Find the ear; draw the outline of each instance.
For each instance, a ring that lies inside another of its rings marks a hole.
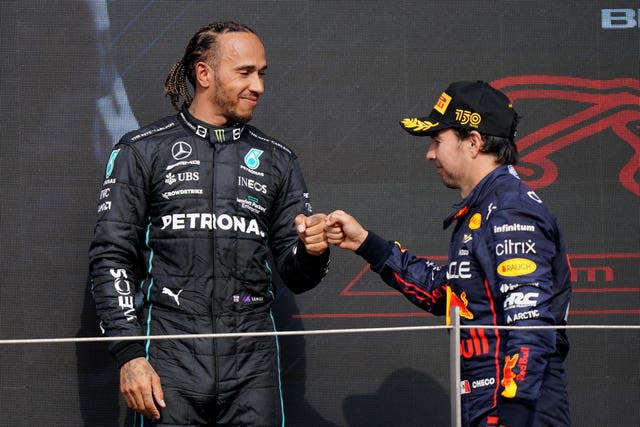
[[[469,135],[468,139],[469,141],[469,145],[472,157],[474,158],[478,156],[481,151],[484,142],[481,135],[478,131],[472,131]]]
[[[194,69],[195,78],[197,86],[200,86],[204,88],[208,88],[214,80],[214,73],[213,68],[206,63],[201,61],[200,61],[195,64]]]

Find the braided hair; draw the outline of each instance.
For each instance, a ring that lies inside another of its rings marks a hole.
[[[202,28],[192,37],[185,50],[183,58],[173,66],[169,74],[166,79],[164,89],[165,93],[169,98],[174,108],[179,112],[180,106],[180,97],[182,97],[187,107],[191,104],[193,97],[190,92],[187,83],[187,79],[195,89],[195,80],[194,67],[196,63],[201,61],[212,64],[215,59],[217,36],[229,32],[244,32],[255,33],[248,26],[230,21],[223,21],[219,22],[214,22]]]

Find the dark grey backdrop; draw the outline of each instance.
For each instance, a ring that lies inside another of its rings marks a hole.
[[[0,1],[0,112],[3,118],[0,151],[0,339],[98,336],[96,320],[86,286],[87,258],[104,161],[111,145],[125,131],[173,112],[162,91],[165,76],[196,29],[212,20],[231,19],[249,24],[262,38],[269,58],[267,89],[253,123],[293,148],[299,154],[317,212],[345,208],[386,238],[399,240],[417,254],[443,258],[450,234],[442,230],[441,221],[460,196],[444,187],[424,157],[428,141],[409,137],[396,124],[402,117],[427,113],[449,81],[482,78],[509,92],[523,118],[520,130],[523,175],[558,217],[571,252],[576,282],[570,321],[574,324],[640,324],[640,136],[640,51],[637,1],[260,1]],[[282,339],[287,420],[294,426],[448,426],[448,335],[441,331],[288,337]],[[124,409],[117,396],[117,372],[103,344],[51,344],[43,345],[0,345],[0,426],[114,426],[122,421]],[[332,271],[320,287],[299,297],[280,291],[277,312],[281,329],[301,330],[442,324],[442,319],[429,317],[386,288],[355,255],[333,251]],[[568,361],[572,410],[575,426],[636,425],[640,412],[640,331],[579,330],[571,332],[573,346]],[[619,8],[611,25],[624,28],[602,29],[604,8]]]

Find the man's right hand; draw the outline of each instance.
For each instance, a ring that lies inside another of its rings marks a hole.
[[[362,227],[354,217],[341,210],[336,210],[327,216],[325,223],[325,230],[329,243],[333,244],[341,248],[355,251],[360,247],[368,235],[368,231]]]
[[[148,418],[156,419],[160,419],[160,413],[155,404],[156,402],[162,408],[166,407],[162,388],[160,378],[147,360],[143,357],[139,357],[129,361],[122,366],[120,370],[120,390],[125,400],[128,407],[140,413]]]

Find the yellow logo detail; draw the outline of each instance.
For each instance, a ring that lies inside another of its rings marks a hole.
[[[503,370],[503,378],[501,384],[504,388],[502,392],[502,396],[508,398],[515,398],[517,390],[517,385],[515,381],[516,377],[513,371],[519,358],[519,354],[515,354],[512,356],[506,355],[505,360],[505,364]]]
[[[447,94],[444,91],[440,96],[435,105],[434,104],[434,109],[440,113],[440,114],[444,115],[447,108],[452,98]]]
[[[477,113],[465,110],[459,109],[455,109],[456,120],[462,125],[468,125],[477,128],[482,120],[481,115]]]
[[[481,225],[482,217],[480,213],[475,213],[471,218],[469,222],[469,229],[474,230],[478,229]]]
[[[415,132],[423,132],[427,131],[431,128],[436,126],[439,124],[438,122],[434,123],[427,121],[423,121],[416,118],[404,118],[401,122],[404,127],[411,130]]]
[[[499,264],[497,268],[497,273],[502,276],[509,277],[519,276],[529,274],[533,272],[537,269],[537,264],[530,260],[522,258],[515,258],[506,260]]]

